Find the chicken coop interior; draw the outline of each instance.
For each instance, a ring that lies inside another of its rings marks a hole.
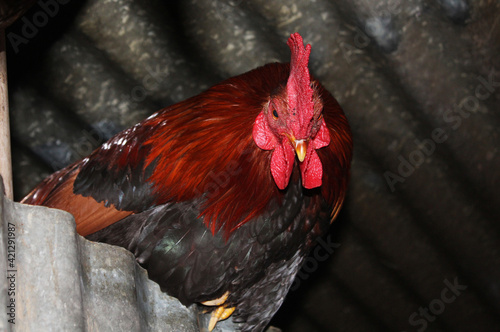
[[[344,204],[335,222],[309,254],[282,306],[269,324],[283,332],[444,331],[500,331],[500,2],[496,0],[312,0],[186,0],[182,1],[98,0],[71,1],[41,0],[35,3],[5,29],[14,198],[18,202],[48,175],[84,157],[119,132],[138,123],[160,109],[194,96],[223,80],[272,62],[290,62],[290,49],[285,45],[291,33],[298,32],[312,48],[308,69],[339,102],[351,126],[354,148],[349,184]]]

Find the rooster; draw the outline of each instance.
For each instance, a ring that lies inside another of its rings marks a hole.
[[[226,80],[191,98],[161,110],[140,123],[116,135],[85,158],[49,176],[23,199],[23,203],[46,206],[66,210],[74,215],[78,233],[90,240],[121,246],[131,251],[140,265],[147,269],[149,277],[160,285],[162,291],[176,297],[185,305],[196,303],[211,312],[208,329],[212,330],[218,321],[231,316],[242,331],[262,331],[280,306],[306,256],[318,237],[324,234],[339,211],[345,196],[352,152],[352,140],[349,126],[341,107],[329,92],[309,73],[308,66],[311,45],[304,46],[301,35],[297,33],[291,35],[287,43],[291,51],[291,63],[272,63]]]

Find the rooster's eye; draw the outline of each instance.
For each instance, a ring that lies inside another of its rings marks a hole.
[[[274,119],[278,119],[278,114],[276,110],[273,110],[272,114]]]

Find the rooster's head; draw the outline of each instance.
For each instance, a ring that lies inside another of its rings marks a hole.
[[[287,43],[291,50],[290,74],[286,86],[280,87],[272,93],[268,101],[263,105],[263,109],[256,119],[253,131],[253,137],[256,145],[265,150],[274,150],[271,159],[271,173],[275,182],[280,189],[284,189],[288,184],[293,168],[296,155],[301,169],[303,186],[308,189],[321,186],[323,170],[321,161],[315,150],[328,145],[330,141],[330,136],[322,115],[323,103],[309,74],[308,63],[311,47],[309,43],[305,48],[301,36],[297,33],[291,35]]]

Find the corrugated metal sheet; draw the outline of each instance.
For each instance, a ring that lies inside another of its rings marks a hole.
[[[1,259],[0,266],[7,274],[7,278],[2,278],[0,286],[0,298],[3,304],[1,314],[0,331],[168,331],[191,332],[198,331],[198,309],[194,306],[187,308],[176,299],[161,292],[157,284],[148,279],[147,272],[136,264],[134,256],[125,249],[104,244],[88,241],[77,234],[73,217],[64,211],[15,203],[0,195],[0,233],[2,241],[0,248]],[[217,332],[232,331],[234,326],[228,321],[220,324],[217,328]]]
[[[49,173],[85,155],[116,132],[135,123],[160,108],[200,92],[215,82],[272,61],[288,61],[287,35],[298,30],[312,46],[311,70],[338,99],[352,124],[355,146],[352,179],[345,207],[322,248],[310,257],[289,297],[273,323],[287,331],[500,331],[500,196],[499,111],[500,101],[500,2],[491,0],[393,0],[283,1],[199,0],[175,1],[91,0],[76,2],[43,0],[7,31],[15,185],[19,198]]]

